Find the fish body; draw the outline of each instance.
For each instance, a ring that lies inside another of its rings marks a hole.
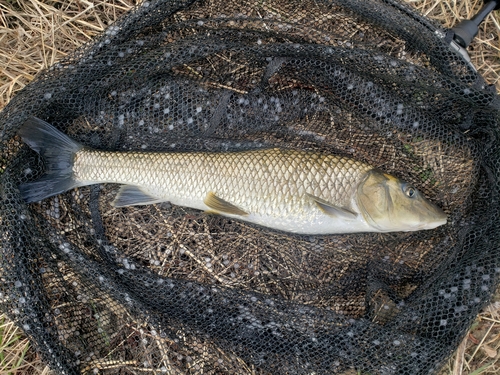
[[[47,160],[48,172],[41,180],[21,185],[20,191],[27,202],[38,201],[78,186],[84,186],[99,183],[117,183],[123,185],[113,203],[116,207],[150,204],[168,201],[176,205],[184,206],[239,219],[271,228],[299,234],[324,234],[370,232],[408,231],[433,228],[446,222],[446,215],[409,185],[364,163],[348,158],[314,152],[275,148],[233,152],[120,152],[93,150],[80,145],[50,125],[33,117],[19,130],[23,140]]]

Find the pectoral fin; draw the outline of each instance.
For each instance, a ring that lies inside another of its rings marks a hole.
[[[358,215],[350,210],[345,208],[336,206],[333,204],[327,201],[313,195],[306,193],[306,195],[312,199],[321,211],[330,216],[342,218],[352,220],[356,219]]]
[[[244,216],[248,215],[248,213],[242,210],[236,206],[216,196],[213,192],[209,192],[205,198],[204,203],[214,211],[216,212],[228,214]]]
[[[143,190],[139,187],[130,185],[123,185],[119,190],[115,198],[111,204],[115,207],[121,207],[137,205],[145,205],[163,202],[164,200],[157,197],[152,196]]]

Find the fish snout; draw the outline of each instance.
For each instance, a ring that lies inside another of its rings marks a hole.
[[[425,215],[422,215],[421,219],[421,223],[418,229],[433,229],[447,223],[447,214],[440,208],[432,203],[428,202],[430,207],[427,207],[427,211]]]

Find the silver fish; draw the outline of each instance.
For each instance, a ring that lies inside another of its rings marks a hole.
[[[35,202],[77,187],[100,183],[117,183],[123,185],[112,204],[116,207],[151,204],[168,201],[176,205],[185,206],[242,220],[283,231],[302,234],[324,234],[374,232],[412,231],[435,228],[446,223],[447,217],[443,211],[424,197],[412,186],[367,164],[348,158],[320,153],[276,148],[234,152],[117,152],[93,150],[77,143],[46,122],[32,117],[18,131],[23,140],[46,160],[47,172],[40,180],[22,184],[19,189],[26,202]]]

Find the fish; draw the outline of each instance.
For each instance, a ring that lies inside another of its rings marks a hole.
[[[39,154],[45,161],[45,174],[38,180],[21,184],[19,188],[20,194],[27,203],[37,202],[75,188],[94,184],[113,183],[122,184],[112,204],[116,208],[165,202],[248,222],[272,229],[296,234],[319,235],[373,232],[390,232],[428,230],[446,224],[447,216],[443,210],[423,196],[415,187],[366,163],[346,157],[319,152],[274,147],[230,152],[149,152],[96,150],[78,143],[45,121],[32,117],[23,124],[18,133],[26,144]]]

